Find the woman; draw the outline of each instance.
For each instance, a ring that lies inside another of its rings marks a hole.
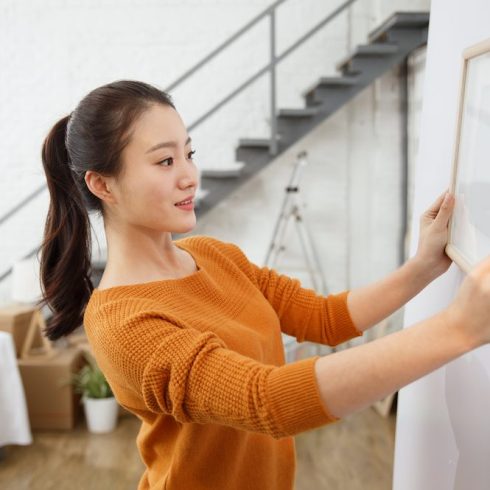
[[[412,327],[359,346],[323,357],[316,356],[285,364],[281,331],[299,339],[334,345],[359,335],[398,309],[450,266],[451,261],[444,253],[448,223],[454,204],[454,196],[442,194],[421,217],[418,252],[396,271],[372,285],[323,297],[301,286],[299,281],[250,262],[238,246],[202,234],[173,241],[171,234],[191,232],[197,221],[192,206],[198,181],[190,137],[168,94],[139,81],[119,81],[97,88],[84,97],[73,112],[56,123],[44,141],[42,159],[51,197],[41,258],[41,274],[45,301],[55,313],[45,333],[52,340],[68,334],[83,322],[91,347],[120,404],[138,416],[142,423],[136,442],[146,467],[138,489],[293,489],[295,466],[294,435],[333,422],[368,405],[463,354],[490,341],[490,261],[485,261],[466,277],[454,302],[446,309]],[[89,211],[101,213],[108,245],[107,265],[96,289],[90,279]]]

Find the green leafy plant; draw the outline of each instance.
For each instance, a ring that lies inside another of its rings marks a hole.
[[[75,392],[80,393],[86,398],[108,398],[114,396],[112,391],[104,375],[96,363],[92,356],[84,355],[88,362],[88,364],[84,365],[78,372],[72,375],[72,382]]]

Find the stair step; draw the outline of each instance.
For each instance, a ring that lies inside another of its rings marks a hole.
[[[387,55],[392,54],[398,52],[398,46],[394,44],[384,43],[371,43],[373,44],[359,45],[356,50],[355,55],[375,55],[373,56],[380,55]]]
[[[389,29],[396,28],[420,28],[428,26],[430,17],[429,12],[396,12],[381,25],[368,34],[368,39],[372,42],[377,40],[386,33]]]
[[[358,83],[358,79],[355,77],[349,77],[346,76],[342,77],[322,77],[308,88],[302,92],[302,96],[306,98],[312,94],[314,90],[320,87],[344,88],[348,88],[354,86]]]
[[[218,168],[201,168],[201,176],[208,178],[236,178],[240,176],[242,170],[245,165],[245,162],[234,162],[233,164],[226,167]]]
[[[391,55],[397,53],[399,49],[396,44],[384,43],[372,43],[374,44],[360,45],[358,46],[353,53],[345,57],[339,62],[336,65],[337,70],[343,70],[354,58],[367,57],[379,57]]]
[[[203,181],[212,191],[208,201],[203,202],[202,212],[204,212],[247,179],[265,166],[307,134],[323,118],[327,118],[350,100],[360,91],[396,63],[399,63],[400,59],[412,46],[415,48],[423,37],[428,24],[422,24],[429,18],[426,13],[414,21],[413,14],[410,19],[399,15],[397,21],[399,25],[414,24],[413,29],[407,25],[406,33],[403,28],[392,30],[383,38],[369,44],[358,46],[346,60],[342,62],[345,72],[338,76],[321,77],[309,88],[303,92],[307,104],[305,108],[286,108],[277,110],[278,153],[274,155],[270,154],[271,138],[241,138],[236,148],[236,160],[247,163],[239,179],[225,179],[221,181],[211,179]],[[354,74],[356,70],[362,73],[358,76]],[[220,194],[222,188],[227,191]],[[422,22],[420,26],[415,22]]]
[[[349,86],[355,85],[358,83],[358,79],[355,77],[321,77],[319,81],[320,85],[328,85]]]
[[[311,117],[317,115],[320,109],[313,107],[308,107],[306,108],[290,108],[280,109],[278,113],[278,117],[284,116],[285,117]]]
[[[271,138],[241,138],[239,141],[239,147],[243,147],[269,148],[271,143]],[[281,139],[280,135],[277,135],[276,138],[278,141]]]

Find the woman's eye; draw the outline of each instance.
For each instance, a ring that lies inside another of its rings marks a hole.
[[[165,162],[169,161],[173,161],[173,159],[174,158],[170,157],[169,158],[162,160],[156,163],[163,164]],[[192,160],[193,159],[192,155],[194,155],[196,151],[197,150],[193,150],[188,153],[188,158]]]

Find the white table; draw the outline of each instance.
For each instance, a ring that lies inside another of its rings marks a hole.
[[[32,443],[32,436],[29,422],[24,390],[17,363],[14,344],[11,333],[0,331],[0,447],[10,444],[27,445]]]

